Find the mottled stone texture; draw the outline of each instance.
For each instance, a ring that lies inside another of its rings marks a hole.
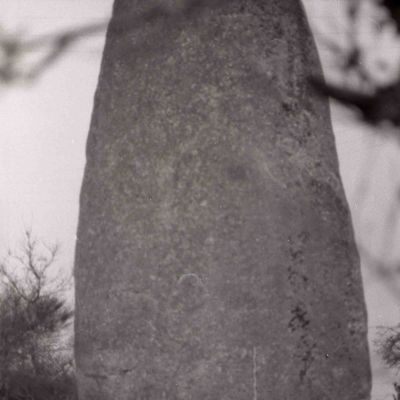
[[[327,101],[316,97],[306,80],[308,74],[321,72],[316,52],[300,3],[294,0],[233,0],[180,17],[150,18],[139,30],[123,28],[116,17],[109,28],[87,147],[87,164],[83,183],[76,260],[76,358],[80,400],[364,400],[369,398],[369,367],[366,337],[366,318],[359,267],[350,218],[339,175]],[[116,0],[114,16],[138,15],[156,4],[149,0]]]

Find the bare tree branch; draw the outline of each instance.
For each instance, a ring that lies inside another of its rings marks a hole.
[[[0,82],[9,83],[18,80],[23,81],[35,79],[39,77],[65,53],[67,49],[83,38],[96,34],[105,30],[109,21],[101,21],[95,23],[50,34],[42,35],[36,38],[24,40],[16,36],[12,37],[0,37],[0,49],[3,54],[2,60],[0,62]],[[183,20],[191,17],[205,8],[218,7],[227,2],[229,0],[187,0],[182,2],[182,6],[169,7],[165,4],[152,7],[138,15],[118,15],[113,18],[110,29],[117,30],[119,34],[123,34],[144,28],[148,24],[153,23],[161,19],[166,19],[170,21]],[[19,71],[20,60],[23,56],[34,51],[43,50],[47,50],[44,56],[26,71]]]

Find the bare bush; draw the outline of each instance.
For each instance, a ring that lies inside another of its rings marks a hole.
[[[66,280],[51,276],[50,272],[54,264],[59,246],[50,246],[34,238],[30,231],[26,231],[20,250],[10,251],[0,266],[1,289],[0,294],[0,399],[11,399],[17,396],[22,399],[59,399],[61,391],[65,399],[73,397],[73,382],[72,351],[63,335],[73,316],[73,312],[62,297],[62,291],[66,286]]]

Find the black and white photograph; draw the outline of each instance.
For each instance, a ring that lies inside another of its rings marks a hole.
[[[400,400],[400,0],[0,0],[0,400]]]

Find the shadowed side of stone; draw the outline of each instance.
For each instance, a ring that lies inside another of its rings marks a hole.
[[[328,400],[362,400],[369,399],[370,377],[366,336],[366,318],[358,260],[348,209],[339,176],[327,102],[315,96],[307,82],[308,73],[320,73],[317,54],[299,3],[293,0],[230,0],[211,7],[206,2],[194,12],[172,15],[170,11],[148,21],[140,30],[119,29],[121,15],[139,15],[157,5],[156,1],[116,0],[106,44],[87,147],[87,164],[83,183],[75,267],[76,289],[75,353],[80,400]]]

